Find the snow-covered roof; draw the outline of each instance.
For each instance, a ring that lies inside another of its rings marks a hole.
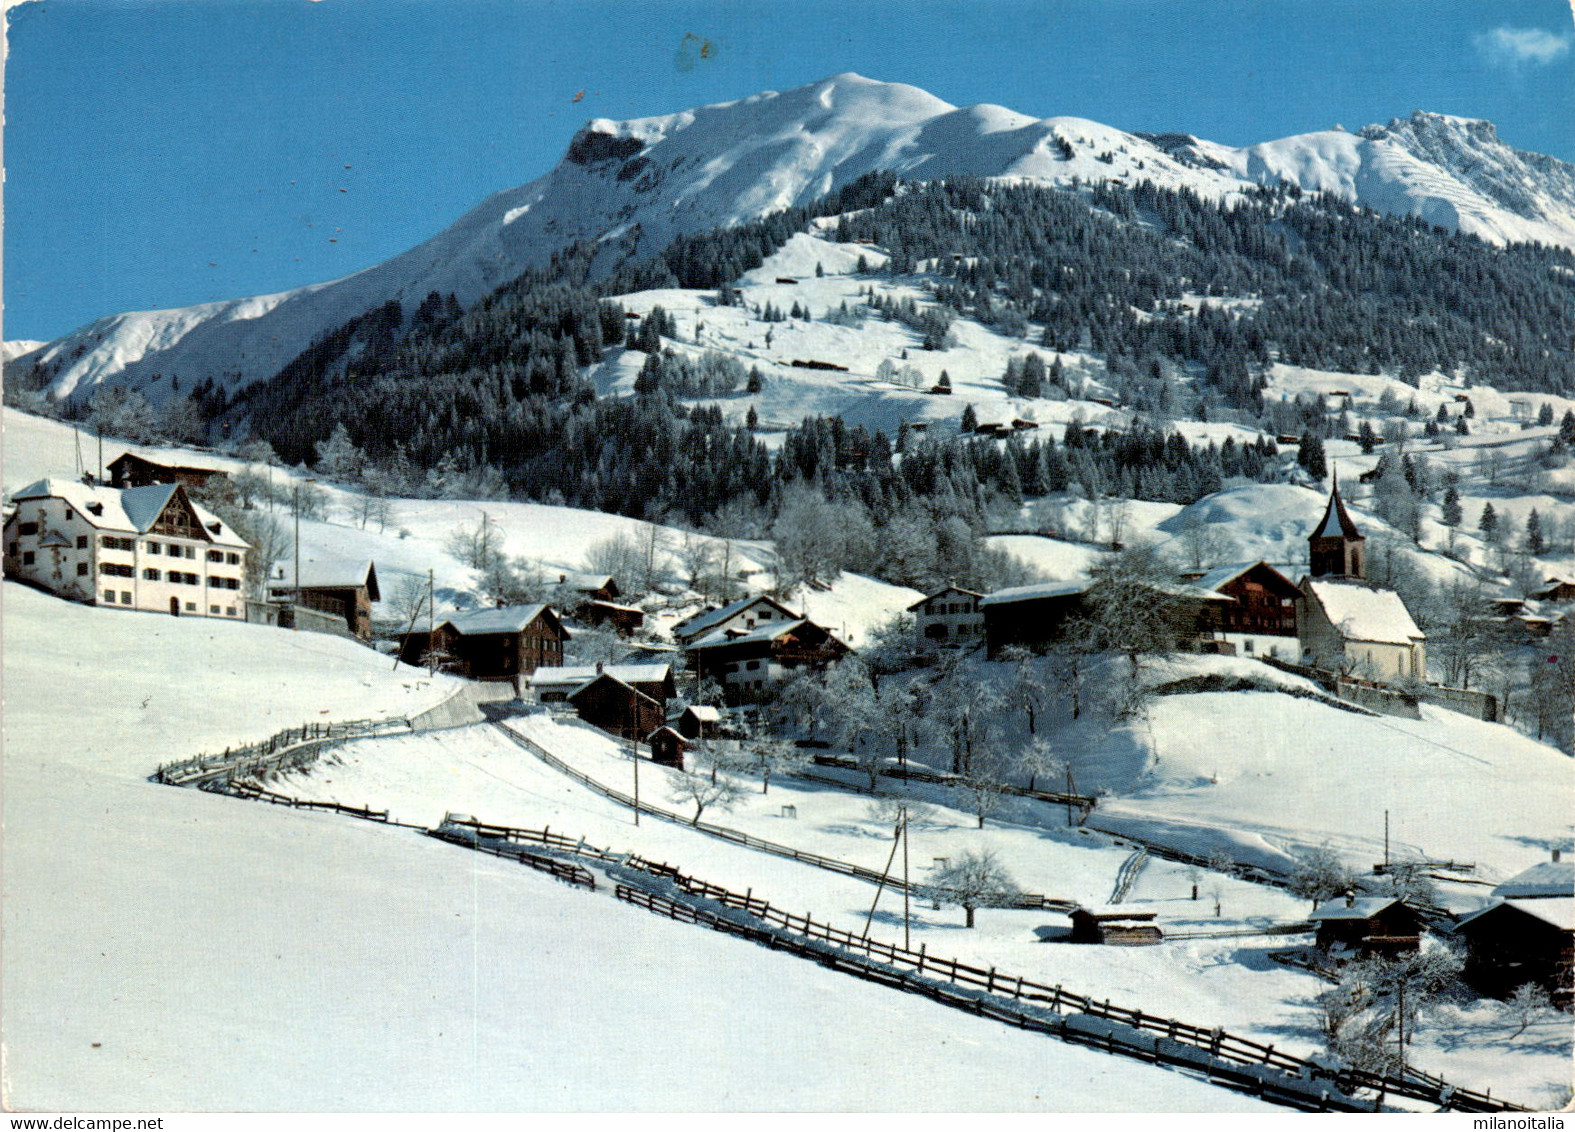
[[[1202,590],[1217,591],[1219,587],[1227,584],[1258,565],[1259,561],[1253,561],[1217,566],[1191,580],[1191,584]]]
[[[593,671],[591,678],[585,680],[567,694],[567,699],[573,700],[590,688],[598,683],[609,682],[627,690],[631,695],[655,704],[658,702],[654,698],[632,686],[632,684],[608,671],[597,674]]]
[[[98,530],[147,533],[181,485],[161,484],[125,489],[88,485],[70,479],[46,478],[27,486],[12,494],[13,501],[44,498],[60,498]],[[215,515],[186,496],[210,539],[216,544],[245,548],[250,546]]]
[[[562,588],[582,592],[591,592],[616,584],[611,575],[600,574],[574,573],[565,575],[558,585]]]
[[[636,606],[626,605],[598,599],[587,603],[591,607],[629,613],[644,614],[644,610]]]
[[[548,605],[536,604],[481,609],[449,617],[444,622],[461,635],[478,635],[522,631],[544,611],[550,611]]]
[[[713,627],[743,612],[752,606],[761,603],[770,604],[790,618],[798,618],[796,614],[768,595],[759,594],[740,599],[714,610],[696,615],[674,626],[672,631],[675,637],[696,637]]]
[[[1555,896],[1575,896],[1575,861],[1561,861],[1541,862],[1508,879],[1493,890],[1495,896],[1505,898]]]
[[[1553,896],[1501,899],[1496,900],[1485,908],[1464,918],[1454,926],[1457,931],[1501,908],[1508,907],[1566,931],[1575,931],[1575,899],[1565,895]]]
[[[629,684],[666,682],[670,676],[670,666],[663,664],[603,665],[601,673],[593,666],[538,667],[530,676],[529,683],[531,687],[558,687],[570,685],[578,686],[592,681],[600,674],[607,674]]]
[[[791,621],[777,621],[767,622],[745,632],[735,632],[724,627],[716,629],[699,638],[690,641],[687,647],[691,649],[702,649],[727,645],[766,642],[776,639],[811,622],[807,618]]]
[[[717,707],[710,705],[691,705],[685,709],[685,713],[691,715],[698,721],[703,723],[720,721],[720,712]]]
[[[355,588],[367,585],[373,575],[374,565],[371,559],[336,559],[311,557],[301,562],[301,588]],[[269,581],[272,588],[293,588],[295,584],[293,579],[294,561],[280,563],[280,576]]]
[[[1318,906],[1308,918],[1313,922],[1344,920],[1363,920],[1371,918],[1393,905],[1402,902],[1400,898],[1392,896],[1359,897],[1348,904],[1344,897],[1336,898]]]
[[[1058,597],[1068,597],[1086,593],[1092,584],[1087,578],[1078,580],[1054,582],[1008,588],[996,591],[983,597],[980,602],[981,607],[991,605]]]
[[[1425,634],[1418,628],[1398,594],[1391,590],[1360,581],[1325,578],[1308,578],[1305,584],[1307,592],[1319,603],[1328,619],[1346,640],[1403,645],[1426,639]]]

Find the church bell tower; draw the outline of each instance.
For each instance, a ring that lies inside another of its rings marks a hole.
[[[1335,475],[1325,515],[1309,537],[1309,572],[1312,577],[1341,576],[1360,579],[1365,577],[1365,540],[1349,515],[1339,494],[1337,477]]]

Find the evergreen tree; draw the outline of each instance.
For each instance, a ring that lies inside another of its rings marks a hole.
[[[1459,493],[1455,486],[1451,485],[1447,489],[1441,509],[1441,521],[1448,527],[1457,528],[1463,520],[1463,513]]]
[[[1540,513],[1533,507],[1527,516],[1524,543],[1527,553],[1534,555],[1542,554],[1547,548]]]
[[[1305,432],[1301,438],[1298,455],[1298,463],[1314,480],[1322,481],[1327,475],[1327,464],[1323,441],[1309,432]]]
[[[1490,544],[1496,544],[1499,528],[1499,518],[1491,503],[1486,503],[1479,519],[1478,526],[1484,540]]]
[[[978,426],[977,415],[971,403],[964,407],[959,424],[959,430],[963,433],[970,433],[975,432]]]
[[[1551,402],[1542,402],[1539,411],[1537,419],[1537,425],[1545,427],[1553,424],[1553,408]]]
[[[1363,454],[1370,454],[1381,441],[1368,421],[1364,419],[1361,424],[1358,431],[1358,442]]]

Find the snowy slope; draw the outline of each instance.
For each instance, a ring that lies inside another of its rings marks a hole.
[[[336,638],[75,607],[16,586],[5,593],[5,1099],[8,1110],[206,1110],[297,1111],[881,1109],[1242,1109],[1255,1103],[1172,1073],[1029,1036],[707,932],[668,922],[413,833],[154,785],[143,778],[155,762],[299,721],[410,710],[444,690],[389,673],[383,658]],[[880,1072],[827,1074],[827,1059]],[[769,986],[770,1025],[758,1025],[763,986]]]
[[[494,194],[432,239],[389,261],[345,278],[275,294],[170,310],[116,314],[83,327],[39,352],[57,395],[70,396],[110,379],[141,387],[156,373],[238,386],[271,375],[319,335],[390,297],[414,305],[433,289],[470,302],[575,239],[607,241],[609,263],[626,254],[658,252],[674,235],[737,223],[811,200],[872,170],[891,170],[916,179],[964,175],[1014,177],[1055,184],[1150,181],[1220,199],[1251,184],[1283,180],[1332,193],[1386,212],[1412,214],[1498,242],[1534,239],[1575,247],[1575,173],[1563,162],[1503,146],[1489,123],[1421,114],[1353,135],[1328,130],[1236,150],[1183,135],[1142,136],[1078,118],[1035,119],[998,106],[955,107],[914,87],[843,74],[805,86],[663,116],[626,121],[592,120],[576,134],[559,166],[534,182]]]

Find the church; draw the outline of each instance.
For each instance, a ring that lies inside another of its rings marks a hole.
[[[1303,664],[1381,683],[1398,683],[1426,680],[1425,638],[1396,591],[1366,581],[1366,541],[1346,509],[1335,478],[1324,515],[1309,537],[1309,573],[1301,580],[1297,624]]]

